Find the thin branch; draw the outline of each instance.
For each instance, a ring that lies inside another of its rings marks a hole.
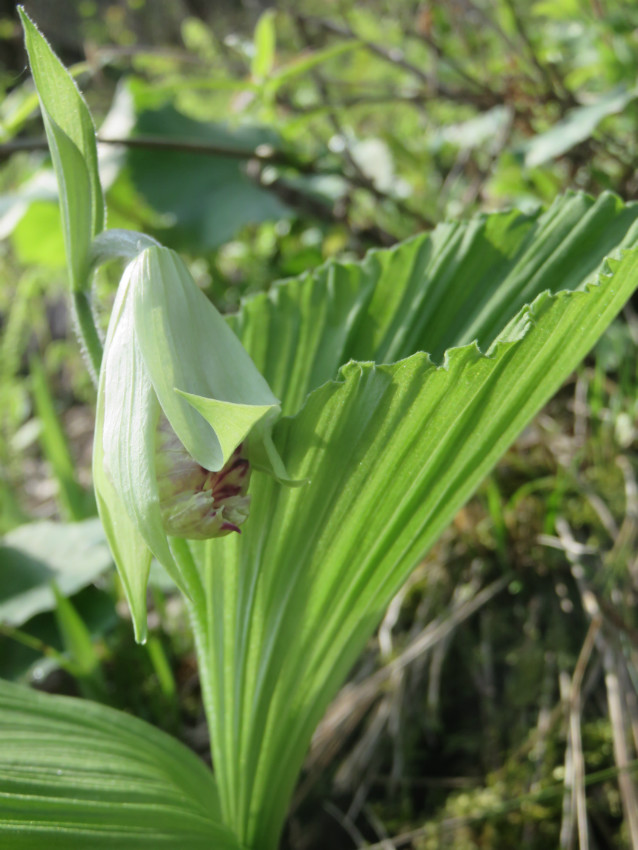
[[[476,79],[468,72],[453,58],[449,54],[444,52],[431,36],[424,32],[418,31],[403,33],[406,37],[410,36],[415,36],[425,43],[432,51],[439,60],[447,64],[449,68],[467,83],[489,97],[494,97],[495,93],[484,83],[480,80]]]
[[[398,237],[375,224],[371,224],[365,228],[354,227],[348,219],[347,211],[344,205],[332,205],[292,186],[283,179],[277,178],[265,183],[257,176],[258,182],[266,189],[274,194],[287,206],[294,209],[301,214],[326,222],[345,225],[352,237],[363,246],[368,243],[385,246],[392,246],[398,241]]]
[[[574,789],[574,773],[573,740],[570,724],[568,728],[564,759],[564,782],[560,830],[559,835],[559,850],[572,850],[575,830]],[[568,672],[563,670],[559,675],[559,682],[561,698],[565,703],[569,702],[569,695],[570,685]]]
[[[327,800],[323,805],[324,810],[337,822],[348,835],[355,844],[356,848],[363,848],[367,846],[365,839],[352,820],[335,805]]]
[[[582,745],[581,722],[582,698],[582,685],[584,676],[603,618],[598,614],[592,620],[576,664],[571,681],[568,687],[569,750],[571,754],[571,784],[566,770],[565,782],[566,786],[570,785],[571,799],[571,813],[575,814],[579,841],[579,850],[589,850],[589,836],[587,818],[585,791],[585,763]],[[563,825],[566,830],[561,829],[561,847],[570,848],[572,840],[573,823],[566,819]]]
[[[623,810],[628,829],[631,850],[638,850],[638,797],[635,784],[631,776],[626,770],[631,761],[630,746],[626,733],[626,725],[625,708],[621,697],[622,693],[616,666],[617,660],[617,652],[609,642],[605,642],[603,654],[603,661],[605,669],[605,677],[615,762],[622,771],[619,775],[618,780]]]
[[[364,189],[380,201],[393,203],[397,210],[403,214],[412,217],[425,229],[432,229],[435,224],[418,211],[411,208],[400,199],[380,189],[373,180],[365,172],[352,152],[348,143],[348,136],[343,127],[335,109],[331,108],[327,115],[334,131],[343,141],[343,156],[350,172],[346,177],[354,186]],[[325,82],[317,70],[311,72],[323,101],[330,103],[330,96]],[[292,18],[296,22],[299,32],[308,45],[312,41],[308,35],[305,15],[296,15]]]
[[[434,81],[427,72],[407,60],[403,51],[398,48],[387,48],[380,44],[362,38],[348,26],[338,24],[333,21],[297,13],[292,16],[299,21],[316,26],[326,31],[344,38],[356,39],[370,52],[387,62],[407,72],[424,84],[429,93],[429,97],[443,97],[454,101],[470,103],[480,108],[489,108],[501,103],[501,99],[498,95],[491,92],[485,92],[467,91],[451,88],[439,81]]]
[[[618,660],[615,642],[600,629],[595,636],[602,654],[609,715],[612,737],[615,762],[618,768],[618,782],[623,811],[629,834],[630,844],[633,850],[638,850],[638,793],[629,769],[633,763],[631,745],[627,735],[625,696],[621,678],[618,674]],[[601,618],[601,608],[595,595],[589,587],[585,577],[585,572],[577,552],[578,545],[567,522],[559,517],[556,523],[557,530],[581,596],[583,607],[592,620]]]
[[[519,37],[526,49],[532,63],[548,91],[553,92],[558,100],[566,107],[576,106],[577,102],[572,94],[565,86],[562,80],[554,68],[541,62],[535,50],[515,3],[510,0],[505,0],[506,5],[510,11]]]
[[[291,167],[301,173],[331,173],[320,169],[315,161],[301,158],[289,152],[278,150],[267,144],[260,145],[255,148],[243,148],[206,142],[195,142],[185,139],[140,135],[131,137],[119,138],[97,138],[98,144],[121,146],[133,149],[146,149],[177,152],[183,152],[216,157],[224,157],[240,160],[254,159],[262,163]],[[0,160],[18,152],[26,152],[49,149],[46,139],[15,139],[0,145]]]
[[[402,201],[380,191],[364,174],[345,174],[339,169],[322,167],[316,160],[303,159],[290,152],[275,149],[270,145],[260,145],[255,148],[240,148],[210,143],[196,142],[182,139],[162,138],[151,136],[135,136],[127,138],[97,138],[98,144],[118,145],[133,149],[157,150],[227,158],[256,163],[261,166],[276,165],[293,169],[299,173],[317,175],[339,175],[354,187],[366,190],[379,199],[392,202],[402,212],[418,221],[423,228],[431,229],[435,224],[417,211],[407,207]],[[331,213],[329,205],[321,205],[322,209],[310,203],[306,193],[283,188],[283,181],[274,180],[261,186],[280,194],[295,194],[297,201],[302,194],[311,206],[315,207],[313,214],[318,218],[335,221],[344,221],[344,217]],[[0,145],[0,160],[18,151],[47,150],[47,142],[43,139],[23,139]],[[394,244],[398,238],[378,227],[374,226],[358,233],[384,245]],[[300,206],[293,201],[291,206]]]
[[[253,159],[263,164],[279,165],[293,168],[300,173],[316,173],[320,171],[316,162],[298,157],[290,152],[279,150],[268,144],[259,145],[253,148],[244,148],[223,145],[206,142],[195,142],[183,139],[160,138],[153,136],[140,135],[126,138],[98,138],[99,143],[111,145],[121,145],[135,149],[151,149],[191,153],[212,156],[224,157],[240,160],[248,160]]]
[[[71,661],[62,653],[42,640],[18,628],[0,622],[0,635],[15,641],[30,649],[56,661],[62,669],[75,674],[75,667]]]

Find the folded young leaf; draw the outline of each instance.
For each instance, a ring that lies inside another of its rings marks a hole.
[[[59,187],[61,212],[67,259],[73,290],[86,288],[91,240],[102,230],[104,223],[104,203],[99,177],[95,128],[87,106],[73,79],[23,9],[19,7],[30,64],[39,98],[46,133]]]
[[[125,848],[200,848],[204,850],[240,850],[236,841],[220,821],[218,798],[212,775],[188,748],[148,724],[117,711],[86,701],[52,696],[0,681],[0,845],[7,850],[75,850]]]
[[[281,285],[273,295],[251,299],[233,323],[252,356],[294,416],[280,421],[273,436],[290,476],[311,482],[299,490],[284,489],[263,476],[253,477],[251,522],[240,539],[194,543],[196,558],[205,565],[208,619],[200,635],[212,664],[205,672],[214,759],[224,816],[247,846],[257,850],[276,848],[292,789],[315,725],[400,585],[515,437],[586,354],[638,285],[638,249],[603,264],[603,252],[636,242],[638,210],[609,195],[596,201],[579,195],[563,198],[541,217],[506,213],[448,226],[389,251],[375,253],[359,265],[332,265],[315,276]],[[338,365],[353,355],[372,360],[406,358],[387,365],[352,361],[337,372]],[[436,358],[428,356],[430,338]]]

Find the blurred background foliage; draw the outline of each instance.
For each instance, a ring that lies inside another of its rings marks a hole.
[[[193,0],[25,0],[24,6],[75,76],[96,118],[110,226],[145,231],[185,254],[197,282],[222,311],[232,311],[242,297],[335,257],[352,258],[431,228],[443,220],[515,206],[529,211],[567,190],[613,191],[630,201],[637,195],[638,5],[632,0],[343,0],[267,3]],[[548,848],[638,848],[638,711],[637,524],[638,320],[630,304],[596,350],[506,456],[389,610],[367,654],[317,732],[285,838],[289,848]],[[182,608],[159,572],[152,585],[152,638],[137,648],[96,517],[89,484],[94,392],[69,326],[63,251],[55,186],[13,2],[0,4],[0,272],[0,570],[0,675],[109,702],[170,729],[206,757],[207,745],[194,658]],[[95,302],[105,324],[118,275],[110,269],[95,282]]]

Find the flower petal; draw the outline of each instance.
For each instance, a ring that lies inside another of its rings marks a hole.
[[[123,584],[132,615],[136,640],[142,643],[146,640],[147,625],[146,592],[151,560],[151,553],[145,541],[130,518],[122,502],[119,498],[105,470],[102,444],[103,432],[103,394],[98,400],[93,459],[93,478],[99,514]]]
[[[240,443],[256,424],[272,411],[279,411],[278,405],[251,405],[228,402],[176,390],[177,394],[186,400],[194,409],[200,413],[213,429],[218,440],[226,462]]]
[[[162,523],[155,469],[156,430],[160,409],[135,338],[130,274],[127,270],[122,278],[109,325],[100,377],[94,453],[94,475],[99,492],[100,512],[122,576],[138,629],[145,613],[145,591],[151,551],[181,588],[185,588],[172,555]],[[136,544],[122,547],[118,536],[135,534]],[[150,552],[141,559],[142,541]]]
[[[165,415],[190,454],[204,467],[213,471],[220,470],[255,422],[278,402],[246,351],[220,314],[196,285],[184,263],[176,253],[166,248],[150,247],[139,255],[129,266],[133,291],[135,333],[146,369]],[[232,404],[216,406],[212,420],[207,422],[185,394]]]

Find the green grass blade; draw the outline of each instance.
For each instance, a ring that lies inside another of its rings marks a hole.
[[[276,28],[275,24],[276,14],[275,9],[266,9],[260,16],[257,22],[254,33],[254,53],[251,63],[251,75],[257,80],[267,79],[274,67],[276,46]]]
[[[78,521],[96,514],[95,503],[91,495],[82,488],[76,478],[73,459],[49,389],[45,372],[39,359],[33,357],[30,363],[31,384],[36,411],[41,424],[39,438],[44,454],[49,462],[58,486],[58,495],[64,518],[70,521]]]
[[[297,77],[305,75],[334,58],[364,46],[357,38],[325,47],[299,56],[278,69],[274,70],[268,83],[269,88],[273,94],[282,86],[289,83]]]
[[[82,619],[72,601],[63,594],[53,582],[52,588],[56,601],[55,616],[66,654],[70,659],[74,674],[78,680],[82,694],[88,699],[108,702],[106,685],[102,673],[100,658],[92,639],[89,629]]]

